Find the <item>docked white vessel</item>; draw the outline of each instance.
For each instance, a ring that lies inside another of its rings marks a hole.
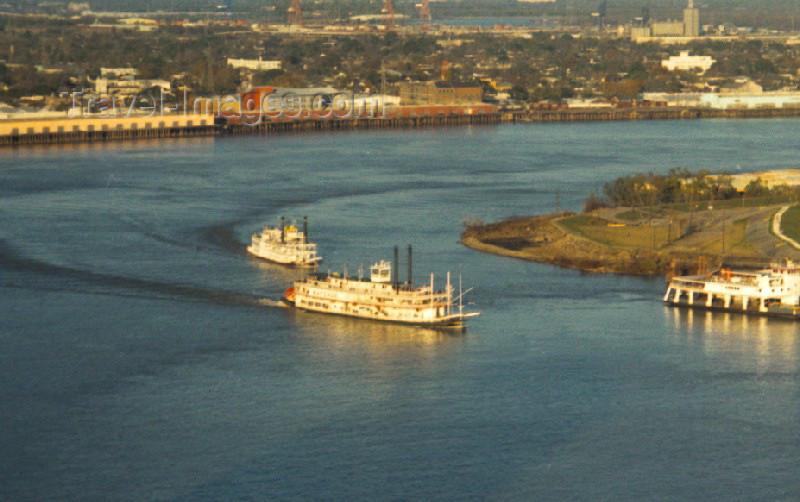
[[[247,247],[247,251],[254,256],[282,264],[300,267],[315,267],[322,258],[317,255],[316,244],[308,243],[308,220],[304,216],[302,232],[293,225],[286,226],[284,217],[281,217],[280,227],[265,226],[261,232],[253,234],[251,245]]]
[[[739,312],[796,319],[800,319],[800,267],[787,260],[784,264],[773,264],[768,268],[748,271],[723,268],[709,275],[675,277],[670,281],[664,299],[667,304],[706,309]]]
[[[447,274],[447,283],[444,290],[436,291],[433,273],[428,284],[415,287],[412,280],[411,247],[409,245],[408,264],[408,280],[401,284],[398,279],[398,253],[395,247],[394,273],[390,262],[382,261],[373,265],[368,278],[360,276],[350,277],[346,274],[312,274],[305,279],[296,281],[285,293],[284,300],[287,304],[309,311],[348,316],[395,323],[464,330],[466,318],[480,315],[476,312],[463,312],[463,296],[470,290],[456,292],[450,281],[450,273]]]

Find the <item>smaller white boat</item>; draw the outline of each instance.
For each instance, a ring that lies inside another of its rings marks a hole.
[[[295,225],[285,225],[285,218],[281,216],[281,222],[279,227],[265,226],[261,232],[252,235],[252,243],[247,248],[248,253],[260,258],[281,264],[299,267],[315,267],[322,259],[317,253],[316,244],[308,243],[308,222],[307,217],[303,217],[303,228],[301,232]]]

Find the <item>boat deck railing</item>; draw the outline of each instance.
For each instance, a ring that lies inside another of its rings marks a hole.
[[[313,284],[321,285],[323,284],[327,285],[331,279],[358,283],[361,284],[379,284],[391,286],[391,291],[383,294],[400,292],[407,293],[416,294],[423,297],[429,302],[432,297],[434,302],[447,300],[449,294],[445,291],[438,291],[432,290],[429,286],[417,287],[407,283],[402,283],[398,286],[390,282],[386,283],[373,282],[369,277],[348,276],[344,276],[334,273],[315,272],[308,275],[308,277]],[[340,290],[357,293],[367,294],[371,294],[372,292],[355,287],[348,287],[345,285],[339,287]],[[378,292],[373,293],[378,295]]]

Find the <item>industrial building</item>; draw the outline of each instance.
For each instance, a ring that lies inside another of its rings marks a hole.
[[[739,192],[743,192],[751,182],[758,181],[765,186],[772,189],[781,186],[796,187],[800,187],[800,169],[776,169],[776,170],[726,175],[708,175],[709,178],[715,180],[725,177],[730,180],[731,186]]]
[[[446,82],[413,82],[401,84],[401,97],[383,94],[356,94],[352,92],[330,88],[291,88],[257,87],[239,96],[229,96],[219,105],[209,102],[200,102],[201,111],[217,114],[218,123],[231,130],[244,131],[243,126],[254,126],[258,130],[275,126],[280,131],[285,127],[318,128],[326,127],[347,128],[359,124],[363,127],[396,127],[438,124],[481,123],[499,120],[497,106],[481,102],[482,88],[479,83],[457,84]],[[332,122],[338,122],[339,126],[328,124]]]
[[[333,97],[344,92],[331,87],[311,88],[280,88],[265,86],[255,88],[243,94],[241,103],[242,111],[250,112],[273,113],[283,111],[288,113],[293,112],[308,111],[319,109],[321,105],[328,104],[332,101]]]
[[[95,95],[134,95],[148,89],[158,88],[164,91],[171,91],[171,82],[165,80],[153,79],[142,80],[129,78],[111,79],[101,77],[94,81],[95,91]]]
[[[432,105],[454,105],[477,104],[483,102],[483,86],[477,82],[469,82],[463,83],[448,81],[430,81],[426,82],[399,82],[399,93],[401,105],[421,106]]]
[[[794,90],[763,91],[762,87],[758,84],[749,80],[743,79],[737,87],[720,89],[720,92],[696,93],[642,93],[642,99],[653,103],[664,103],[668,106],[691,107],[715,109],[719,110],[800,107],[800,91]]]
[[[257,60],[247,59],[227,58],[227,65],[234,69],[241,70],[260,71],[279,70],[282,68],[281,61],[276,60],[264,61],[260,56]]]
[[[124,140],[128,139],[212,135],[214,131],[214,116],[205,114],[198,115],[190,114],[167,115],[155,114],[151,116],[124,116],[110,117],[92,116],[73,118],[65,115],[60,118],[53,118],[6,120],[0,121],[0,145],[71,143],[75,142]]]
[[[687,8],[683,12],[683,17],[681,20],[661,21],[651,21],[643,26],[635,26],[630,28],[630,35],[633,40],[656,38],[663,37],[700,37],[700,20],[699,9],[695,7],[694,0],[688,0]]]
[[[246,113],[258,113],[274,115],[282,111],[286,114],[293,115],[300,111],[304,113],[325,111],[331,108],[337,113],[346,113],[350,111],[360,116],[383,115],[383,110],[390,108],[407,107],[466,106],[483,104],[483,88],[479,82],[459,83],[444,81],[430,82],[403,82],[399,84],[399,97],[385,94],[356,94],[351,91],[326,87],[320,88],[293,88],[257,87],[241,95],[239,107],[222,106],[222,110],[226,112],[232,111]],[[434,115],[439,111],[432,108],[427,112]],[[456,111],[448,108],[445,111],[449,114]]]
[[[351,112],[356,115],[368,117],[382,115],[384,108],[400,106],[400,98],[392,95],[376,94],[358,94],[351,91],[332,88],[279,88],[264,86],[255,88],[239,96],[228,96],[221,101],[219,106],[204,104],[203,109],[213,111],[223,116],[235,115],[241,112],[246,114],[259,113],[271,116],[282,114],[291,117],[305,117],[310,112],[326,112],[331,109],[339,116],[346,115]]]
[[[139,74],[138,70],[131,68],[100,68],[100,76],[103,78],[124,78],[122,77],[134,78]]]
[[[138,70],[131,68],[100,68],[100,77],[94,81],[94,91],[96,95],[134,95],[148,89],[159,88],[164,91],[171,91],[171,82],[159,79],[137,79]]]
[[[698,70],[703,73],[710,69],[716,61],[711,56],[704,56],[690,55],[688,51],[681,51],[679,56],[674,56],[662,61],[662,67],[663,67],[670,71],[682,70],[687,71],[691,71]]]

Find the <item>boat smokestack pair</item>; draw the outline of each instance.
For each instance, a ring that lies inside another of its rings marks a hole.
[[[307,216],[303,216],[303,229],[304,243],[308,243],[308,220]]]
[[[393,281],[395,289],[399,289],[400,285],[399,270],[399,250],[398,246],[394,246],[393,275]],[[412,250],[412,246],[408,244],[407,281],[406,283],[409,287],[413,285],[413,271]]]
[[[285,243],[285,218],[282,216],[280,220],[281,238],[281,243]]]

